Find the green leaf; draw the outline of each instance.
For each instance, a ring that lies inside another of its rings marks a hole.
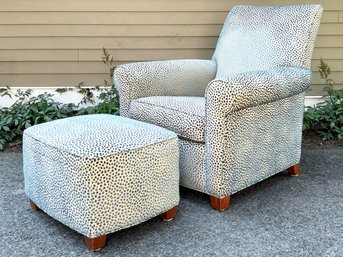
[[[25,129],[31,126],[30,122],[28,121],[26,121],[25,124]]]
[[[6,124],[10,124],[13,120],[14,119],[10,116],[9,116],[6,121]]]

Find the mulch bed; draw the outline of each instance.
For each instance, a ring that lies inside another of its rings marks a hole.
[[[303,138],[302,145],[304,148],[311,149],[327,149],[332,148],[343,147],[343,140],[333,140],[323,141],[320,137],[319,135],[312,131],[305,131],[303,134]]]
[[[303,148],[312,149],[327,149],[332,148],[343,147],[343,140],[336,140],[322,141],[322,140],[319,135],[315,133],[312,131],[307,131],[303,133],[303,137],[302,146]],[[10,143],[5,147],[4,152],[21,152],[22,150],[22,141],[23,140],[19,139],[14,142]]]
[[[22,150],[22,141],[23,140],[19,139],[15,141],[6,145],[4,149],[4,152],[21,152]]]

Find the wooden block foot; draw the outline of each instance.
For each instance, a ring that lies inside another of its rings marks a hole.
[[[93,238],[89,238],[85,236],[83,237],[86,245],[91,251],[98,251],[103,248],[106,242],[107,235],[104,235],[99,237]]]
[[[230,204],[230,197],[229,195],[222,198],[218,198],[214,196],[210,196],[211,204],[214,209],[218,211],[222,212],[228,209]]]
[[[299,176],[301,172],[301,168],[300,164],[295,164],[297,165],[294,165],[291,167],[287,169],[289,175],[290,174],[292,176]]]
[[[40,211],[41,209],[30,199],[29,198],[29,203],[32,210],[36,211]]]
[[[168,222],[173,220],[176,216],[177,210],[177,206],[174,207],[167,211],[161,214],[160,213],[160,217],[165,221],[169,221]]]

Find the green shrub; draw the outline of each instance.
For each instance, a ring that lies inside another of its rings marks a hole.
[[[0,150],[2,150],[5,144],[13,141],[22,135],[24,129],[36,124],[67,117],[74,115],[77,113],[75,106],[71,105],[62,105],[54,101],[51,94],[44,93],[37,96],[32,96],[32,90],[28,90],[24,91],[18,90],[15,95],[19,99],[9,108],[0,108]],[[11,96],[9,88],[5,91],[7,96]]]
[[[331,71],[329,66],[322,59],[318,68],[320,75],[325,81],[326,86],[323,88],[325,94],[323,97],[324,101],[318,104],[313,107],[308,107],[304,114],[304,130],[312,130],[319,134],[324,141],[326,140],[337,139],[341,140],[343,137],[343,89],[334,89],[333,86],[335,82],[329,78]]]
[[[15,141],[22,136],[24,129],[36,124],[42,123],[53,120],[79,115],[107,113],[110,114],[118,114],[119,110],[119,101],[117,92],[113,83],[109,83],[105,80],[104,85],[98,85],[92,88],[87,88],[81,83],[74,88],[62,88],[55,91],[61,94],[75,90],[84,96],[79,104],[62,104],[53,100],[53,94],[44,93],[37,96],[32,96],[32,90],[17,90],[14,96],[18,98],[14,104],[10,107],[0,108],[0,150],[3,150],[5,144]],[[109,67],[112,81],[113,81],[113,58],[107,50],[103,49],[102,61]],[[0,97],[13,97],[9,87],[0,88]],[[98,92],[100,94],[95,97],[94,92]],[[84,104],[90,104],[86,107],[80,107]]]

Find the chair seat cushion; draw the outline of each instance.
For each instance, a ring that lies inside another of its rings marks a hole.
[[[180,136],[187,139],[199,142],[204,142],[205,120],[205,98],[203,97],[168,96],[154,96],[150,97],[140,98],[131,101],[129,109],[129,117],[142,121],[160,126],[175,132]]]

